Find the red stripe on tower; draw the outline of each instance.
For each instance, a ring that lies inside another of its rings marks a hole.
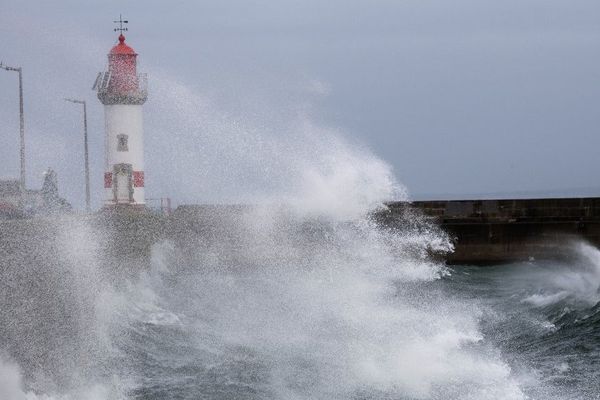
[[[112,186],[112,173],[110,172],[105,172],[104,175],[104,187],[107,188],[111,188]]]
[[[144,172],[142,171],[134,171],[133,174],[133,181],[134,187],[144,187]]]

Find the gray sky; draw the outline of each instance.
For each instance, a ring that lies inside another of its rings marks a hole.
[[[81,97],[89,101],[94,203],[100,205],[103,167],[103,113],[91,87],[97,72],[105,68],[107,52],[117,39],[111,22],[121,12],[130,22],[126,40],[140,55],[141,70],[149,73],[151,95],[145,109],[147,196],[170,196],[181,202],[234,201],[249,193],[271,192],[295,178],[293,164],[320,163],[330,139],[321,141],[315,137],[333,135],[361,154],[371,152],[389,164],[398,180],[407,186],[412,198],[445,196],[462,197],[485,193],[502,195],[551,194],[599,195],[600,147],[600,2],[591,0],[498,0],[294,1],[81,1],[43,2],[0,0],[0,61],[24,66],[29,187],[40,187],[42,171],[49,165],[58,171],[62,193],[79,208],[84,200],[79,109],[60,100],[64,97]],[[0,70],[0,177],[18,176],[18,119],[16,75]]]

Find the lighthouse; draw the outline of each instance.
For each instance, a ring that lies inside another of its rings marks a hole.
[[[123,27],[124,20],[120,19],[120,27],[114,30],[120,32],[117,43],[110,51],[108,55],[108,70],[99,73],[93,87],[99,99],[104,106],[105,122],[105,159],[104,182],[104,207],[111,207],[119,205],[136,206],[143,207],[145,203],[144,190],[143,114],[142,108],[147,99],[147,75],[137,73],[137,54],[134,49],[125,43],[125,37],[122,32],[128,29]]]

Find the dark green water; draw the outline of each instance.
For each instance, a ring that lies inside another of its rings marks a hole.
[[[300,218],[286,214],[252,212],[234,221],[178,234],[177,239],[158,239],[148,256],[137,260],[117,260],[103,252],[107,234],[82,219],[58,219],[30,229],[3,231],[0,273],[0,400],[222,399],[590,399],[599,398],[600,330],[600,251],[584,244],[574,245],[569,263],[536,262],[483,268],[466,266],[449,268],[426,257],[431,250],[448,248],[447,238],[433,227],[416,223],[399,230],[382,229],[367,219],[351,222]],[[128,265],[139,273],[124,273],[109,267]]]
[[[443,280],[444,292],[479,304],[483,313],[481,320],[481,329],[487,339],[499,347],[515,370],[532,376],[531,385],[523,385],[528,391],[541,397],[578,398],[592,399],[600,397],[600,381],[599,377],[600,357],[600,251],[582,243],[577,250],[578,257],[569,262],[557,262],[543,261],[488,267],[455,267],[451,276]]]

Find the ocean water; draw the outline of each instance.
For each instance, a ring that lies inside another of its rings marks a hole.
[[[491,267],[447,266],[430,258],[430,252],[452,251],[445,234],[416,216],[407,216],[402,229],[393,230],[378,226],[367,216],[353,220],[271,206],[257,208],[232,222],[223,220],[223,229],[176,240],[157,240],[146,265],[137,273],[122,275],[105,269],[110,260],[101,250],[102,236],[86,219],[60,218],[47,221],[41,230],[3,237],[0,325],[0,399],[14,400],[127,399],[591,399],[599,397],[598,366],[600,362],[600,251],[584,243],[573,245],[571,262],[537,262]],[[33,235],[39,243],[26,249],[28,263],[12,248]]]
[[[419,214],[407,212],[394,228],[380,226],[370,217],[385,201],[406,199],[406,191],[396,180],[389,165],[336,130],[317,126],[303,109],[298,118],[291,119],[271,107],[257,120],[233,117],[187,87],[153,73],[155,97],[161,112],[149,113],[148,149],[162,149],[149,157],[148,174],[155,177],[155,188],[178,194],[180,201],[217,200],[256,205],[235,217],[217,210],[201,221],[179,221],[187,227],[152,244],[150,252],[122,259],[109,248],[116,238],[92,217],[64,216],[24,222],[0,220],[0,400],[326,399],[441,399],[445,400],[592,399],[600,397],[598,370],[600,362],[600,251],[583,243],[572,246],[568,263],[537,262],[491,267],[447,266],[436,256],[453,250],[447,235]],[[177,153],[160,141],[166,131],[179,133],[168,137]]]
[[[600,381],[597,376],[600,359],[600,253],[597,248],[585,243],[572,244],[571,262],[542,261],[489,267],[457,267],[443,285],[444,291],[458,297],[475,301],[484,313],[480,326],[483,335],[501,351],[514,372],[522,377],[521,389],[533,398],[600,399]]]

